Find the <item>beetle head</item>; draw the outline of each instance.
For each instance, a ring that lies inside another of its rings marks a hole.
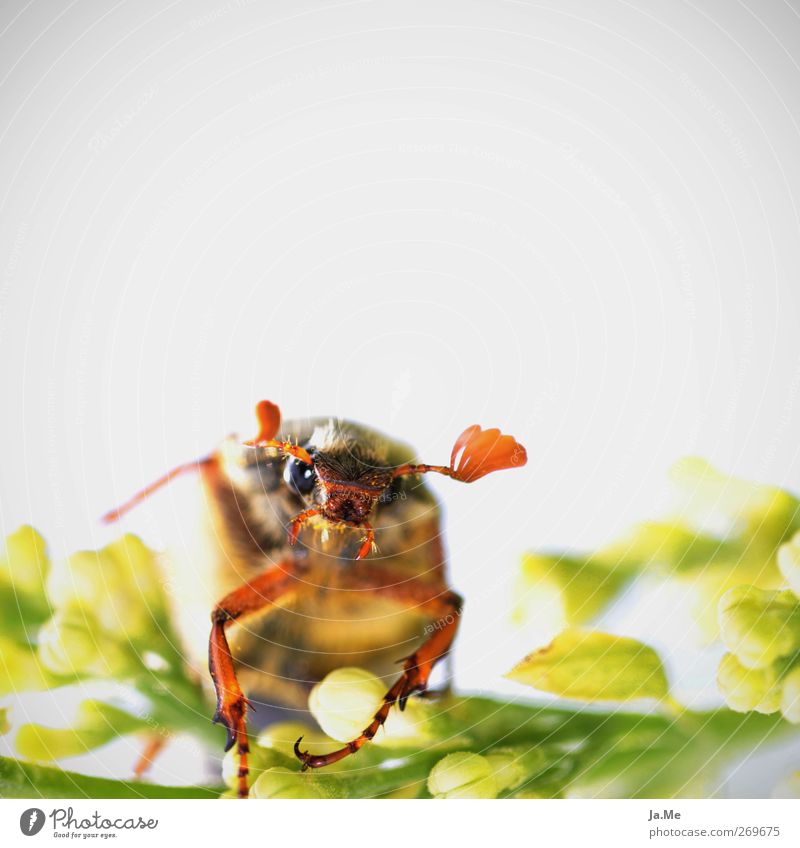
[[[316,476],[314,500],[320,515],[328,521],[356,525],[367,521],[381,497],[392,483],[392,469],[385,465],[385,454],[373,440],[365,437],[364,432],[337,421],[331,421],[324,427],[317,430],[311,440],[314,472]]]

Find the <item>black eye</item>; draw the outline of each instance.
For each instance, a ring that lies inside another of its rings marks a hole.
[[[286,463],[284,474],[284,480],[291,490],[300,495],[308,495],[313,489],[315,484],[316,476],[313,466],[307,464],[293,457],[289,457]]]

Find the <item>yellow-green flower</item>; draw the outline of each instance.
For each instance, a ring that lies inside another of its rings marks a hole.
[[[0,636],[0,695],[14,694],[22,692],[49,689],[53,682],[38,660],[36,653],[28,647],[22,647],[12,640]]]
[[[526,780],[540,772],[545,767],[546,757],[540,749],[531,747],[521,748],[504,747],[494,749],[483,755],[490,765],[498,792],[514,789]]]
[[[754,669],[747,667],[740,662],[735,655],[728,653],[721,660],[717,674],[717,684],[729,707],[738,712],[747,712],[751,710],[766,714],[775,713],[781,706],[781,687],[776,669],[772,666]]]
[[[12,639],[25,646],[34,640],[38,626],[49,617],[51,610],[44,588],[45,580],[49,571],[49,563],[43,538],[32,527],[24,526],[5,539],[4,549],[0,553],[0,609],[3,613],[2,632],[6,638]]]
[[[313,688],[309,697],[309,708],[322,729],[330,738],[344,742],[357,738],[370,723],[381,704],[386,690],[386,684],[369,671],[360,668],[348,667],[335,670]],[[400,745],[417,743],[429,738],[431,730],[425,705],[417,701],[409,700],[403,713],[396,709],[391,710],[382,732],[377,733],[374,742],[380,745]]]
[[[58,611],[41,629],[39,635],[39,656],[43,665],[51,672],[61,675],[90,675],[108,677],[123,676],[137,668],[138,664],[129,647],[115,638],[115,634],[105,633],[92,612],[78,606],[72,605]]]
[[[251,798],[262,799],[323,799],[331,796],[323,791],[321,784],[313,773],[306,773],[295,771],[282,767],[274,767],[268,769],[261,774],[251,788],[250,792]]]
[[[726,592],[720,601],[719,616],[722,640],[728,649],[748,668],[764,668],[779,658],[793,653],[800,645],[800,608],[797,597],[789,591],[762,590],[752,586],[739,586]]]
[[[781,711],[786,720],[794,724],[800,724],[800,666],[795,666],[786,676],[783,681],[783,689],[780,704]]]
[[[800,598],[800,532],[798,532],[790,541],[781,546],[778,552],[778,565],[782,575],[795,595]]]
[[[772,798],[779,799],[800,799],[800,771],[796,771],[786,776],[777,783],[772,793]]]
[[[45,583],[49,570],[49,562],[43,537],[34,528],[25,525],[6,538],[4,555],[0,557],[0,581],[14,587],[18,593],[43,599]]]
[[[458,752],[447,755],[434,766],[428,777],[428,789],[432,796],[439,799],[492,799],[497,796],[498,787],[493,766],[487,758],[477,754],[466,752]]]
[[[257,739],[257,745],[263,748],[274,750],[287,757],[294,758],[294,745],[297,740],[302,737],[304,747],[308,747],[316,753],[324,754],[335,750],[341,747],[341,743],[300,722],[288,721],[274,723],[263,730]]]
[[[164,621],[166,613],[166,603],[159,571],[155,556],[138,537],[127,535],[98,551],[84,551],[76,553],[51,573],[48,583],[48,594],[56,607],[80,606],[94,614],[104,631],[134,640],[153,637],[153,621]]]

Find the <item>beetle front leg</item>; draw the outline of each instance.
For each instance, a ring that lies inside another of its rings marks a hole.
[[[421,692],[426,689],[431,672],[437,663],[447,656],[456,635],[463,601],[455,592],[448,591],[420,605],[439,616],[437,630],[412,654],[403,660],[404,672],[386,694],[372,721],[357,738],[341,748],[325,755],[316,755],[300,750],[300,738],[295,744],[294,753],[302,763],[302,769],[318,768],[333,764],[356,752],[373,738],[386,721],[392,707],[396,704],[402,712],[409,696],[415,692]],[[393,595],[403,586],[387,587]]]
[[[228,625],[249,614],[259,611],[285,597],[292,591],[296,582],[288,566],[284,565],[272,569],[232,592],[217,604],[212,614],[212,626],[209,643],[209,669],[214,684],[217,700],[217,707],[213,720],[224,725],[227,731],[226,752],[236,745],[240,760],[238,779],[238,794],[241,799],[248,796],[248,774],[247,755],[249,751],[246,724],[246,712],[249,704],[239,684],[226,632]]]

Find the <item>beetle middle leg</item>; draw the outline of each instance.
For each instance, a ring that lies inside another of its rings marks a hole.
[[[153,735],[148,738],[142,751],[134,766],[133,771],[134,778],[138,780],[142,778],[152,765],[155,759],[167,743],[167,737],[159,735]]]
[[[217,708],[213,720],[223,724],[227,731],[226,752],[236,744],[240,760],[238,779],[238,794],[241,799],[248,796],[248,775],[247,756],[249,749],[246,726],[246,712],[249,704],[239,684],[226,633],[227,626],[245,616],[260,611],[280,600],[285,600],[296,588],[295,568],[292,563],[283,563],[272,568],[230,593],[218,603],[212,614],[212,626],[209,643],[209,668],[217,696]]]
[[[360,736],[333,752],[318,756],[300,749],[301,738],[294,745],[295,754],[302,763],[302,769],[319,768],[335,763],[356,752],[365,744],[370,741],[384,724],[395,703],[402,712],[409,696],[425,690],[431,673],[435,665],[447,655],[456,636],[463,601],[459,595],[449,590],[440,590],[438,594],[431,596],[436,590],[429,585],[405,581],[391,585],[373,587],[373,592],[392,597],[431,614],[434,630],[432,634],[414,653],[403,659],[403,673],[387,692],[371,723],[363,730]]]

